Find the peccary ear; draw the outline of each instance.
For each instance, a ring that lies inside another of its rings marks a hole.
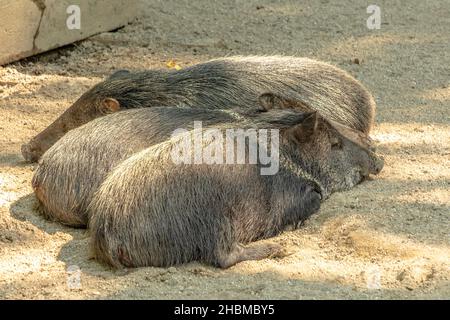
[[[307,112],[315,111],[305,103],[299,99],[293,99],[269,92],[268,93],[264,93],[259,96],[258,100],[260,107],[262,111],[267,111],[271,109],[294,109],[299,110]]]
[[[299,142],[306,142],[312,138],[312,137],[318,129],[319,121],[320,121],[320,117],[316,111],[307,113],[301,123],[297,124],[291,128],[286,131],[290,134],[293,138]]]
[[[268,92],[269,93],[264,93],[259,96],[258,100],[261,112],[262,111],[267,111],[274,108],[279,108],[279,104],[280,102],[278,98],[275,94]]]
[[[120,102],[113,98],[106,98],[102,100],[100,107],[100,111],[105,114],[112,113],[116,112],[120,110]]]
[[[120,70],[116,71],[111,75],[110,75],[109,79],[113,79],[121,77],[129,74],[131,72],[128,70],[122,69],[124,70]]]

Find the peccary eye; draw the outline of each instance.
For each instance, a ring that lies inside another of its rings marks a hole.
[[[339,138],[333,137],[330,139],[331,147],[331,148],[336,149],[341,149],[342,147],[342,142]]]

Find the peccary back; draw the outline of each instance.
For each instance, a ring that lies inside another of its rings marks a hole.
[[[260,94],[270,92],[300,101],[329,120],[333,120],[367,134],[372,126],[375,114],[375,103],[369,92],[355,79],[346,72],[327,63],[305,58],[275,56],[251,57],[241,57],[237,56],[212,60],[179,70],[152,70],[140,72],[131,72],[121,71],[100,83],[84,94],[52,124],[22,147],[22,153],[27,161],[37,161],[45,151],[49,148],[68,131],[106,114],[132,108],[163,106],[173,106],[182,103],[194,108],[226,109],[233,105],[245,108],[254,106]]]

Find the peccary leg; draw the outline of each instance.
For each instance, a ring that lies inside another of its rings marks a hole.
[[[292,231],[297,229],[302,226],[306,219],[313,214],[319,210],[322,200],[322,196],[317,192],[310,187],[309,187],[303,196],[304,197],[296,196],[299,200],[299,201],[290,207],[286,208],[284,214],[283,226],[284,231]],[[285,203],[289,201],[287,201],[284,199]]]
[[[240,262],[250,260],[259,260],[270,257],[282,257],[288,254],[283,247],[277,244],[273,243],[254,243],[247,246],[244,246],[240,244],[235,244],[231,250],[231,251],[226,254],[220,255],[219,254],[218,263],[221,268],[228,268]]]

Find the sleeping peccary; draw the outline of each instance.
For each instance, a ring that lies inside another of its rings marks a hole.
[[[70,130],[106,114],[126,109],[161,106],[172,106],[182,103],[195,108],[225,109],[231,106],[247,107],[255,104],[258,96],[265,92],[271,92],[295,99],[320,112],[322,116],[329,120],[334,120],[349,127],[368,134],[374,121],[375,103],[369,92],[355,79],[346,72],[329,64],[306,58],[274,56],[255,57],[232,57],[216,59],[179,70],[151,70],[139,72],[118,71],[109,78],[95,86],[84,94],[58,118],[43,131],[22,146],[22,154],[27,161],[34,162],[59,139]]]
[[[200,261],[224,268],[245,260],[256,260],[278,254],[281,250],[280,246],[273,243],[250,243],[257,240],[275,236],[287,227],[295,226],[319,209],[320,202],[334,192],[351,188],[370,174],[378,174],[384,163],[361,141],[354,141],[342,133],[341,128],[330,123],[316,112],[303,112],[268,108],[269,110],[250,116],[244,122],[216,126],[221,135],[210,134],[211,129],[197,129],[185,132],[181,132],[166,141],[135,154],[114,168],[96,192],[88,208],[92,252],[97,259],[116,268],[150,266],[166,267],[191,261]],[[239,143],[230,145],[228,130],[242,128],[233,132],[237,141],[245,141],[246,149],[250,151],[244,158],[245,162],[224,162],[224,155],[238,148]],[[278,161],[278,170],[269,174],[261,173],[269,164],[263,156],[252,162],[250,150],[258,150],[258,154],[269,154],[268,150]],[[267,139],[252,139],[246,128],[255,128],[260,135],[266,129],[271,129],[270,134],[266,132]],[[206,155],[213,156],[216,161],[205,163]],[[195,162],[200,153],[204,161]]]
[[[210,125],[222,122],[232,122],[243,116],[238,112],[205,110],[180,107],[156,107],[130,110],[109,115],[95,120],[71,131],[62,138],[47,151],[40,160],[32,180],[32,185],[39,203],[39,209],[47,218],[75,227],[85,227],[87,223],[87,216],[86,209],[95,191],[113,167],[136,152],[167,139],[176,128],[192,126],[194,120],[203,121],[203,124]]]

